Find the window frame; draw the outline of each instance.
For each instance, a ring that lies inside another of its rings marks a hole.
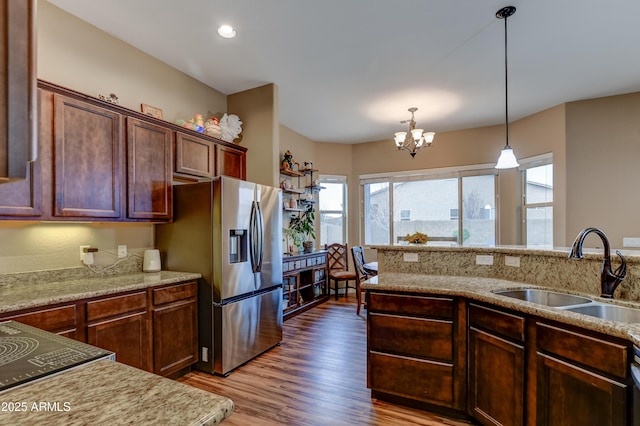
[[[462,247],[463,228],[462,199],[462,181],[463,177],[490,175],[494,175],[494,204],[498,210],[499,204],[499,198],[498,171],[493,164],[481,164],[468,166],[418,170],[402,172],[359,175],[359,203],[361,211],[359,225],[361,242],[364,246],[368,246],[367,241],[365,218],[365,185],[375,183],[388,183],[389,187],[388,207],[389,211],[389,233],[388,240],[391,245],[395,244],[394,237],[394,183],[424,180],[435,180],[456,178],[458,182],[458,246]],[[495,241],[498,241],[499,228],[498,217],[495,217]]]
[[[529,169],[549,165],[553,165],[553,153],[546,153],[533,157],[520,160],[520,165],[518,168],[518,176],[521,194],[521,201],[520,205],[521,209],[521,221],[522,225],[521,230],[521,234],[522,242],[525,246],[528,245],[527,226],[527,208],[551,207],[552,211],[554,210],[554,204],[555,196],[553,182],[552,185],[552,201],[550,202],[527,203],[526,196],[526,171]],[[554,239],[553,225],[554,220],[552,214],[552,240]],[[555,181],[555,177],[552,175],[553,181]],[[550,244],[553,246],[553,240]]]
[[[342,241],[339,243],[348,244],[348,179],[346,175],[338,175],[320,174],[319,177],[320,186],[327,183],[334,184],[341,184],[343,188],[342,210],[321,210],[320,200],[319,199],[322,195],[322,187],[318,199],[318,206],[317,210],[318,214],[318,241],[323,241],[322,226],[322,220],[323,214],[336,214],[341,215],[342,221]]]

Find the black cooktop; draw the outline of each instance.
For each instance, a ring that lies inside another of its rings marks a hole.
[[[100,359],[115,359],[115,354],[105,350],[14,321],[0,322],[0,392],[5,390],[82,364]]]

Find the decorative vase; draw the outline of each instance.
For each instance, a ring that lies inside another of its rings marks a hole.
[[[313,251],[313,241],[306,241],[304,242],[303,243],[303,252],[305,253],[309,253]]]

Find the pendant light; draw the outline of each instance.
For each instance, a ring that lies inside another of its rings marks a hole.
[[[509,144],[509,127],[508,104],[508,92],[507,41],[507,18],[515,13],[516,9],[514,6],[507,6],[497,11],[495,16],[499,19],[504,19],[505,27],[504,33],[505,47],[505,132],[506,144],[501,153],[495,168],[498,169],[506,169],[518,167],[519,164],[512,149]]]

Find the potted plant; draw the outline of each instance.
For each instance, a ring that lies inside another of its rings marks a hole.
[[[289,224],[289,228],[284,230],[285,235],[289,236],[297,247],[303,247],[303,251],[306,253],[311,252],[313,247],[313,240],[316,239],[314,226],[315,214],[314,209],[312,204],[308,204],[304,212],[297,216],[292,216]]]

